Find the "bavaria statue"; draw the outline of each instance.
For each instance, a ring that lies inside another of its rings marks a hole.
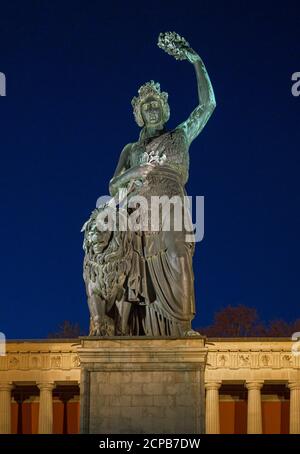
[[[171,131],[166,128],[170,113],[167,93],[160,90],[160,85],[151,80],[139,88],[138,94],[132,101],[134,117],[141,130],[137,141],[127,144],[122,150],[116,170],[109,184],[110,200],[97,206],[84,226],[84,277],[90,313],[90,336],[174,336],[178,337],[196,335],[190,326],[195,314],[194,279],[192,261],[194,250],[194,242],[191,238],[191,218],[186,213],[186,196],[185,185],[188,179],[189,167],[189,147],[205,126],[216,106],[213,89],[203,61],[184,38],[174,32],[160,33],[158,46],[177,60],[186,60],[194,66],[197,80],[199,102],[188,118]],[[162,200],[157,211],[153,201]],[[166,203],[173,200],[177,203]]]

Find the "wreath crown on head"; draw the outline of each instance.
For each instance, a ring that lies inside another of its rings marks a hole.
[[[161,92],[160,84],[151,80],[140,87],[138,91],[138,96],[133,98],[131,102],[133,109],[135,119],[137,123],[140,127],[144,127],[144,122],[141,111],[141,106],[145,101],[148,97],[152,96],[160,100],[162,105],[164,122],[167,122],[170,116],[170,110],[168,102],[168,92]]]

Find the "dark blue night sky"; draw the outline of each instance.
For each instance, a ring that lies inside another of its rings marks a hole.
[[[1,196],[0,329],[9,338],[42,338],[54,331],[63,320],[68,319],[87,329],[89,316],[82,277],[82,237],[80,230],[100,195],[105,194],[122,146],[137,139],[139,130],[134,121],[130,101],[141,84],[151,79],[159,81],[163,90],[168,91],[171,110],[170,128],[184,120],[197,103],[196,81],[192,65],[187,62],[177,62],[155,46],[160,31],[174,30],[186,37],[205,62],[215,90],[217,107],[205,129],[190,148],[191,165],[188,189],[189,195],[205,195],[205,240],[198,244],[194,262],[197,304],[197,314],[194,327],[211,323],[214,312],[229,304],[255,306],[264,320],[282,318],[291,321],[299,317],[300,285],[299,147],[300,139],[300,99],[291,95],[291,75],[300,70],[300,9],[298,1],[138,1],[7,1],[0,2],[0,69],[7,77],[7,97],[0,97]]]

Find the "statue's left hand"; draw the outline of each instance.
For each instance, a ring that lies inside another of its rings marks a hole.
[[[167,32],[163,33],[160,33],[157,45],[167,53],[172,56],[177,60],[187,60],[192,63],[200,60],[199,56],[190,46],[190,45],[186,39],[175,32]]]

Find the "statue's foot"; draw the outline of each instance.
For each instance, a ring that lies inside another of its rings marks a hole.
[[[198,332],[191,329],[192,330],[188,330],[184,332],[184,337],[197,337],[202,335]]]
[[[115,335],[115,331],[114,322],[112,319],[107,316],[104,316],[98,321],[93,320],[90,327],[90,331],[89,336],[96,336],[100,337],[113,336]]]

